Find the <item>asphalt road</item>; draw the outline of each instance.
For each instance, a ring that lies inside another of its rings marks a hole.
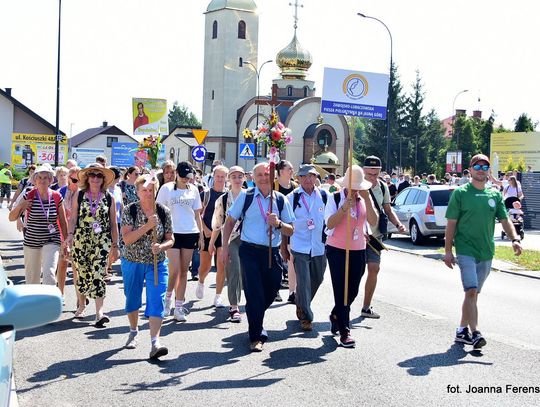
[[[373,306],[382,316],[380,320],[359,319],[361,297],[352,305],[353,337],[358,341],[355,349],[340,348],[330,333],[327,317],[333,303],[329,272],[314,301],[315,323],[312,333],[300,332],[293,305],[275,303],[267,314],[265,325],[270,337],[262,354],[249,354],[246,322],[232,324],[226,321],[227,310],[212,308],[213,289],[208,290],[204,300],[194,301],[195,282],[188,283],[189,314],[187,323],[180,324],[170,320],[164,323],[162,342],[169,347],[170,353],[161,362],[148,362],[149,341],[147,321],[143,320],[141,346],[134,350],[123,349],[128,330],[123,307],[122,280],[116,276],[109,286],[106,307],[113,322],[105,329],[96,329],[91,325],[92,317],[80,322],[72,320],[75,303],[73,286],[68,286],[66,310],[58,322],[17,334],[15,367],[20,406],[82,406],[205,405],[246,405],[269,406],[285,405],[454,406],[476,405],[495,406],[536,406],[540,404],[540,379],[537,373],[540,360],[540,296],[540,280],[500,273],[491,273],[480,299],[480,323],[488,344],[481,353],[453,343],[454,328],[458,322],[462,295],[458,271],[447,269],[441,262],[404,253],[386,252]],[[3,221],[4,212],[0,212],[0,249],[10,275],[19,280],[21,254],[16,232]],[[503,393],[466,393],[469,386],[492,386]],[[509,386],[533,386],[538,393],[526,394]]]

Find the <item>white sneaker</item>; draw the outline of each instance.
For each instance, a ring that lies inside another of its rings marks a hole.
[[[187,317],[186,316],[187,310],[182,306],[179,307],[175,306],[174,313],[174,318],[179,322],[185,322],[187,321]]]
[[[164,311],[165,317],[168,317],[171,313],[171,311],[173,307],[174,299],[173,295],[172,295],[169,297],[166,296],[165,300]]]
[[[217,294],[215,297],[214,302],[214,306],[217,308],[223,308],[224,306],[222,298],[220,294]]]
[[[197,282],[196,294],[196,298],[199,299],[203,299],[204,295],[204,283]]]

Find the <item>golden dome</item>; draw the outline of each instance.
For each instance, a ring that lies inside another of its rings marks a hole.
[[[339,160],[337,156],[333,153],[329,151],[324,151],[315,157],[315,164],[317,164],[323,166],[323,167],[329,165],[327,164],[334,165],[339,165]]]
[[[302,47],[297,39],[296,33],[289,45],[288,45],[277,54],[276,59],[276,63],[281,69],[281,75],[283,79],[304,79],[307,73],[307,71],[311,66],[313,62],[312,57],[310,52]]]

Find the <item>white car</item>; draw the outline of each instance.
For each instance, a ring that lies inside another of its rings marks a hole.
[[[454,188],[447,185],[423,185],[417,187],[413,186],[405,189],[397,195],[392,203],[393,209],[400,221],[406,228],[406,234],[409,234],[412,242],[416,245],[422,244],[429,236],[444,237],[447,221],[445,216],[449,200]],[[388,227],[389,237],[393,233],[398,233],[398,230],[389,222]]]
[[[15,335],[17,330],[23,330],[39,326],[55,320],[60,316],[62,309],[61,294],[57,287],[41,285],[13,285],[7,276],[0,259],[0,407],[14,406],[18,405],[14,391],[13,368],[13,354],[15,343]]]

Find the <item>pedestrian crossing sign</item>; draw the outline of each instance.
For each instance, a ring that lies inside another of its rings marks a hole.
[[[254,159],[255,157],[254,150],[255,152],[255,147],[254,143],[241,143],[239,149],[239,158],[248,159]]]

